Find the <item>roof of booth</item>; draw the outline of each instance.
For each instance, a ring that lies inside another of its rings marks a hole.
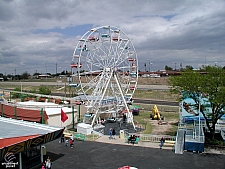
[[[45,134],[56,131],[61,129],[60,127],[50,126],[49,125],[32,122],[25,121],[21,120],[17,120],[9,118],[0,117],[0,128],[3,130],[0,130],[0,139],[5,138],[17,137],[22,136],[26,136],[40,134],[40,135]],[[4,127],[4,131],[3,129]]]
[[[4,158],[7,153],[10,152],[16,154],[20,152],[24,151],[30,148],[35,147],[39,145],[42,145],[53,140],[60,138],[62,134],[64,129],[60,127],[56,127],[38,123],[25,121],[21,120],[17,120],[9,118],[1,117],[0,115],[0,129],[1,127],[0,134],[0,161]]]

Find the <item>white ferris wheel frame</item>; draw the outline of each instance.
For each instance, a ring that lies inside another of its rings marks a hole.
[[[108,105],[108,112],[115,110],[115,107],[123,107],[127,113],[127,117],[128,121],[132,123],[133,127],[135,128],[133,121],[133,116],[126,103],[131,100],[134,93],[137,87],[138,75],[138,60],[136,51],[132,42],[123,31],[115,27],[111,26],[103,26],[101,27],[93,28],[85,33],[78,42],[73,53],[71,67],[77,69],[77,73],[79,78],[80,87],[80,91],[85,95],[87,102],[86,101],[87,113],[94,114],[91,124],[93,126],[99,113],[101,113],[100,110],[104,106],[104,102],[110,102],[111,104],[106,104],[106,108]],[[83,82],[83,79],[87,79],[86,83]],[[88,71],[84,70],[83,65]],[[88,92],[91,92],[91,95],[88,95]],[[117,104],[114,106],[110,105],[112,104]],[[95,77],[92,75],[96,73]]]

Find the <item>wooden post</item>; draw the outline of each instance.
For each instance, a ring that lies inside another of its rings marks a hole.
[[[16,121],[17,119],[17,108],[18,107],[14,106],[14,114]]]
[[[41,124],[44,124],[44,116],[43,107],[40,112],[41,116]]]

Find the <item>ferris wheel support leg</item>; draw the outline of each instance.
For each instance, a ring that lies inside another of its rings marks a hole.
[[[135,129],[135,126],[133,120],[133,116],[131,115],[128,107],[125,99],[123,93],[121,89],[121,87],[117,78],[116,73],[114,73],[114,77],[118,86],[120,93],[122,97],[123,101],[125,105],[125,107],[127,111],[128,118],[130,118],[134,129]]]
[[[108,80],[102,95],[100,101],[99,101],[101,104],[101,100],[102,101],[104,97],[110,82],[111,77],[112,79],[113,72],[113,70],[110,75],[110,76],[109,80]],[[96,112],[94,118],[93,118],[91,126],[93,127],[94,123],[100,108],[100,104],[99,107]]]

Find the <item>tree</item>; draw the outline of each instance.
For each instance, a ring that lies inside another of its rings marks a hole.
[[[165,70],[171,71],[174,70],[170,67],[166,65],[165,68]]]
[[[193,67],[191,65],[187,65],[186,68],[187,69],[193,70]]]
[[[30,75],[29,73],[25,72],[21,75],[22,80],[23,79],[28,79]]]
[[[206,124],[209,130],[210,134],[212,140],[214,140],[215,130],[215,126],[217,122],[225,113],[225,70],[220,67],[212,66],[206,66],[203,74],[199,71],[192,71],[194,70],[186,69],[183,73],[182,71],[180,76],[174,76],[169,78],[170,91],[173,93],[179,93],[183,91],[191,97],[194,101],[195,102],[194,109],[199,110],[199,105],[200,103],[200,111],[203,115],[206,121]],[[212,110],[210,113],[206,111],[206,106],[208,106],[201,103],[202,102],[198,103],[201,97],[207,98],[210,104],[210,106]],[[179,99],[181,100],[184,98],[182,97]]]

